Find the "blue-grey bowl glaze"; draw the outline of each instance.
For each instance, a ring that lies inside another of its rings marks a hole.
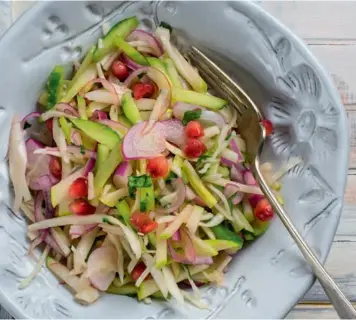
[[[230,318],[281,318],[291,309],[312,285],[314,278],[280,221],[275,219],[267,233],[237,255],[230,266],[224,287],[206,287],[201,294],[212,310],[200,310],[190,305],[178,306],[173,300],[168,302],[156,301],[149,305],[124,296],[105,295],[95,304],[85,307],[75,303],[71,295],[45,267],[34,282],[24,290],[18,289],[19,282],[31,272],[34,262],[27,256],[26,223],[24,219],[13,215],[9,208],[12,202],[6,159],[7,144],[11,117],[15,114],[25,115],[35,108],[35,103],[50,71],[55,64],[67,64],[83,55],[94,41],[102,35],[101,27],[104,23],[110,26],[128,16],[137,15],[146,29],[154,28],[158,21],[168,22],[181,34],[189,36],[191,42],[211,49],[210,53],[244,88],[274,125],[275,130],[266,147],[264,157],[272,161],[276,170],[291,156],[300,156],[304,163],[294,167],[282,179],[286,208],[296,225],[323,262],[329,251],[341,213],[348,163],[349,141],[345,113],[339,97],[328,76],[302,42],[283,26],[256,5],[248,2],[81,2],[70,2],[42,2],[37,4],[17,21],[0,41],[0,106],[1,144],[0,182],[1,186],[0,247],[2,254],[0,265],[0,303],[17,318],[200,318],[207,317]]]

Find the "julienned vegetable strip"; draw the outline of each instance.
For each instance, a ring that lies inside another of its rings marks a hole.
[[[55,66],[51,73],[39,99],[42,109],[26,116],[21,122],[16,116],[12,122],[9,146],[10,175],[15,191],[14,211],[21,209],[29,219],[28,235],[31,242],[30,253],[39,245],[46,244],[46,248],[35,268],[22,285],[28,285],[40,270],[45,260],[48,268],[72,291],[76,300],[84,305],[94,303],[99,297],[99,290],[114,294],[134,296],[141,300],[175,298],[179,304],[185,300],[201,308],[207,307],[199,298],[198,283],[223,284],[224,271],[236,252],[265,232],[273,216],[273,210],[253,176],[246,158],[246,146],[236,127],[237,112],[222,98],[209,94],[206,84],[196,68],[190,64],[170,41],[170,28],[166,23],[156,30],[156,35],[139,29],[137,17],[129,17],[117,23],[91,47],[80,64],[75,62],[73,74],[65,80],[63,66]],[[272,174],[272,165],[266,162],[263,166],[263,174],[281,201],[279,178],[285,170]],[[181,288],[182,281],[192,287],[193,295],[186,293]],[[264,118],[269,132],[273,130],[272,124]]]

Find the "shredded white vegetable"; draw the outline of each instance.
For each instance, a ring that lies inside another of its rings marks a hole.
[[[210,228],[204,226],[200,226],[201,228],[204,232],[210,239],[215,240],[216,238],[215,234],[214,234]]]
[[[199,206],[194,206],[192,213],[189,217],[186,224],[188,229],[189,230],[191,234],[195,234],[202,216],[204,212],[204,208],[203,208]]]
[[[72,275],[76,275],[80,274],[84,271],[86,267],[86,263],[85,261],[92,246],[96,237],[98,230],[98,228],[96,228],[91,231],[82,235],[74,253],[73,259],[74,267],[72,271],[71,272]]]
[[[12,121],[9,143],[9,149],[8,153],[9,157],[9,167],[10,177],[14,187],[15,196],[14,205],[14,211],[17,212],[18,211],[23,200],[28,201],[32,199],[26,180],[26,172],[27,160],[26,147],[24,141],[24,133],[21,127],[20,121],[18,117],[14,117]]]
[[[156,284],[162,293],[162,295],[166,298],[168,295],[168,289],[166,285],[166,281],[163,275],[161,270],[157,269],[154,264],[154,260],[152,256],[145,252],[142,256],[143,260],[150,272]]]
[[[124,275],[124,256],[120,240],[118,236],[109,233],[108,236],[108,238],[115,247],[117,252],[118,257],[117,264],[117,271],[119,275],[119,280],[120,278],[121,283],[123,283]]]
[[[39,260],[36,264],[33,270],[28,277],[23,280],[20,285],[20,289],[23,289],[27,287],[30,283],[36,276],[41,270],[42,267],[48,255],[50,247],[47,245],[44,250]]]
[[[176,299],[179,304],[183,304],[184,303],[184,299],[174,277],[170,268],[166,266],[165,265],[162,269],[162,272],[164,277],[165,283],[170,294]]]

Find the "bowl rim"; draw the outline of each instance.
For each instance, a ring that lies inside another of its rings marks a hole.
[[[337,93],[337,90],[333,84],[332,79],[321,64],[303,41],[286,26],[276,18],[274,17],[257,3],[253,1],[244,1],[245,5],[249,6],[258,13],[264,16],[267,21],[272,24],[282,32],[298,46],[298,48],[305,52],[308,58],[320,77],[323,83],[329,91],[328,92],[336,103],[337,103],[340,111],[340,122],[347,123],[346,112],[340,97]],[[44,9],[50,2],[43,1],[32,4],[34,5],[19,16],[15,22],[11,24],[0,39],[0,48],[7,39],[11,38],[12,34],[15,30],[24,28],[32,16]],[[11,302],[6,295],[0,292],[0,300],[1,306],[13,316],[16,318],[23,318],[27,315],[22,312],[17,304]],[[347,171],[349,167],[350,135],[348,125],[345,132],[347,152],[342,153],[342,160],[339,161],[344,163],[343,183],[341,188],[343,193],[345,192],[347,177]],[[321,260],[323,265],[330,251],[340,219],[344,205],[344,198],[340,199],[341,204],[338,214],[337,222],[333,226],[332,232],[333,237],[328,238],[324,245],[327,250],[327,254]],[[302,297],[297,296],[294,304],[286,306],[282,315],[283,318],[289,313]],[[305,289],[303,295],[305,295],[310,289],[314,283],[315,277],[309,281],[305,281]]]

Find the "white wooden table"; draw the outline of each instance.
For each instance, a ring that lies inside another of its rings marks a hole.
[[[349,126],[351,131],[351,145],[350,164],[347,188],[345,195],[345,207],[337,233],[329,256],[326,265],[332,276],[336,280],[347,297],[356,302],[356,270],[354,262],[356,261],[356,118],[356,2],[350,2],[338,0],[332,2],[328,1],[257,1],[261,6],[281,21],[306,42],[312,51],[332,76],[339,91],[348,115]],[[289,313],[288,318],[318,319],[325,318],[337,318],[336,313],[330,305],[326,296],[317,282],[295,308]],[[0,14],[4,17],[0,21],[0,34],[26,9],[31,6],[31,2],[18,1],[8,2],[0,0]],[[6,312],[0,309],[0,318],[10,318]]]

